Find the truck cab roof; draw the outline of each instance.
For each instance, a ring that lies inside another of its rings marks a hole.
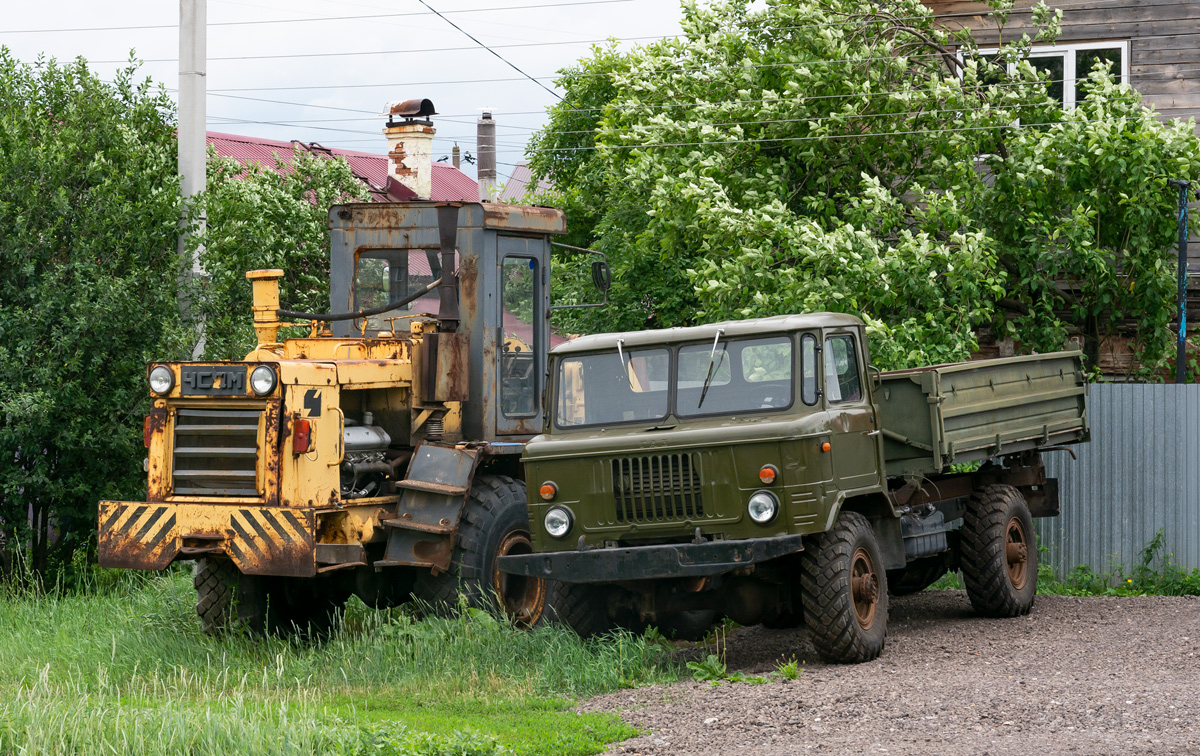
[[[727,338],[822,328],[858,327],[864,324],[860,318],[842,313],[821,312],[815,313],[782,315],[722,322],[698,326],[589,335],[573,339],[552,349],[552,354],[558,355],[615,349],[619,339],[625,348],[713,340],[721,329]]]

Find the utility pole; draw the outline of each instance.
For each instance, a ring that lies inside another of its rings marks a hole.
[[[1188,271],[1187,251],[1188,241],[1188,198],[1189,182],[1182,180],[1169,180],[1168,185],[1179,188],[1178,243],[1178,285],[1179,321],[1176,366],[1176,384],[1186,383],[1186,318]]]
[[[206,189],[206,0],[180,0],[179,42],[178,168],[181,179],[181,190],[186,212],[193,198]],[[177,247],[185,270],[190,270],[191,284],[198,282],[205,274],[200,261],[201,247],[197,247],[189,256],[188,246],[189,229],[182,225]],[[193,359],[200,358],[205,345],[204,322],[198,318],[198,338],[193,350]],[[179,304],[181,314],[187,317],[190,313],[190,304],[187,291],[191,285],[181,288]],[[197,233],[203,233],[205,218],[201,214]]]

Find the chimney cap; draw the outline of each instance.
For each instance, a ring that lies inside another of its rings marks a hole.
[[[406,118],[420,118],[438,114],[431,100],[418,98],[408,100],[392,105],[389,114],[393,116],[400,116]]]

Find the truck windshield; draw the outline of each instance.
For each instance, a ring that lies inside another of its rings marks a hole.
[[[712,343],[683,346],[679,349],[676,412],[680,416],[716,414],[786,408],[792,404],[793,363],[792,342],[789,336],[719,342],[711,360],[713,367],[707,391],[703,391],[712,353]]]
[[[662,419],[668,415],[669,351],[664,348],[627,350],[620,356],[617,351],[566,358],[559,363],[558,375],[556,421],[560,427],[608,424]]]
[[[713,341],[679,347],[676,360],[675,415],[682,417],[784,409],[792,406],[794,362],[792,338],[786,335],[751,339],[718,340],[714,352]],[[663,420],[669,413],[670,353],[666,347],[565,357],[558,363],[556,399],[556,422],[559,428]]]

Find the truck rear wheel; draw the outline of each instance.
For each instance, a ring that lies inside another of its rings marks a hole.
[[[979,614],[990,617],[1013,617],[1028,614],[1035,602],[1038,558],[1031,514],[1021,493],[1014,487],[1002,484],[987,485],[974,493],[966,510],[961,535],[961,563],[965,588],[972,605]]]
[[[498,607],[520,627],[534,627],[542,621],[547,603],[549,581],[499,572],[496,560],[499,556],[532,553],[524,484],[507,476],[478,476],[473,484],[463,511],[449,571],[435,576],[430,572],[422,573],[414,583],[413,596],[436,612],[444,612],[455,606],[460,592],[465,596],[469,606],[482,609]]]
[[[817,535],[801,554],[802,581],[801,591],[805,622],[810,629],[814,646],[824,661],[834,663],[859,663],[877,658],[885,646],[888,602],[886,575],[874,531],[869,521],[859,513],[842,511],[831,530]]]

